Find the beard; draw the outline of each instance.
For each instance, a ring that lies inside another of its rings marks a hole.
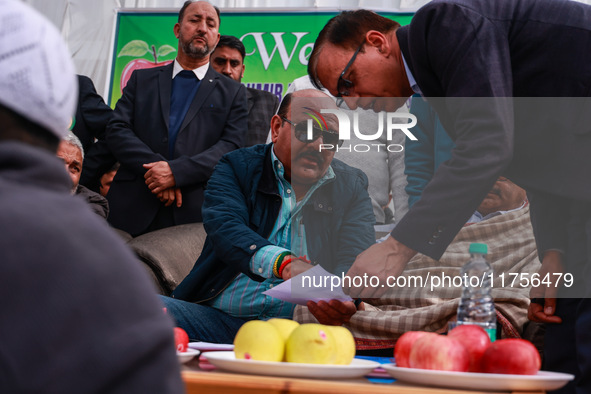
[[[203,44],[203,47],[199,48],[195,47],[193,43],[194,36],[191,40],[187,41],[181,41],[181,47],[184,53],[188,56],[192,58],[198,59],[202,59],[206,57],[210,54],[211,50],[208,44],[206,43]]]

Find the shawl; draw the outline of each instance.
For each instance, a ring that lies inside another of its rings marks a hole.
[[[487,259],[494,271],[492,292],[498,319],[502,327],[502,337],[519,337],[527,320],[527,309],[529,305],[529,287],[521,285],[526,283],[519,280],[523,277],[529,278],[540,269],[529,213],[529,205],[524,208],[488,219],[481,222],[464,226],[438,262],[422,254],[417,254],[408,264],[404,271],[398,279],[398,283],[406,283],[406,287],[391,288],[382,298],[365,301],[366,310],[357,312],[345,326],[352,332],[359,350],[394,347],[397,338],[405,332],[413,330],[437,332],[445,332],[449,321],[454,321],[461,293],[461,285],[450,281],[437,286],[439,278],[460,276],[460,269],[469,259],[469,245],[474,242],[486,243],[488,247]],[[294,313],[294,320],[304,323],[316,321],[306,307],[298,306]],[[421,280],[424,285],[419,287]]]

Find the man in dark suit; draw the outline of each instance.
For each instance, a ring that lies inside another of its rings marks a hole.
[[[438,259],[500,174],[507,175],[530,193],[532,219],[542,263],[541,278],[548,273],[558,273],[563,262],[566,272],[573,273],[577,290],[562,294],[580,299],[556,299],[556,282],[533,289],[532,294],[546,299],[530,305],[531,318],[556,324],[549,325],[545,353],[547,368],[571,372],[577,376],[576,387],[583,392],[591,392],[591,305],[589,301],[591,256],[591,182],[581,181],[590,168],[591,134],[588,119],[581,118],[591,112],[585,102],[591,91],[591,6],[569,1],[543,0],[534,1],[510,0],[495,2],[485,0],[434,1],[419,10],[409,26],[402,27],[369,11],[345,12],[329,21],[317,39],[308,67],[311,79],[334,95],[345,99],[349,106],[392,111],[414,92],[419,92],[433,105],[456,145],[451,159],[442,164],[420,199],[393,231],[388,240],[371,248],[359,256],[349,273],[352,277],[365,273],[385,278],[390,275],[397,276],[417,251]],[[364,288],[361,296],[378,296],[385,288]],[[382,102],[374,97],[393,97]],[[540,97],[561,97],[557,101]]]
[[[179,20],[174,27],[175,36],[179,39],[177,59],[172,63],[162,67],[134,71],[115,109],[113,119],[108,126],[107,141],[113,153],[121,164],[107,195],[111,209],[110,221],[115,227],[135,235],[175,225],[200,221],[204,187],[216,164],[223,154],[242,146],[246,134],[247,116],[246,98],[244,86],[221,75],[209,66],[209,56],[219,39],[219,9],[204,1],[186,1],[179,13]]]
[[[116,161],[108,148],[105,138],[107,126],[112,117],[113,111],[104,101],[102,97],[98,94],[92,80],[86,76],[82,75],[77,75],[79,87],[78,101],[75,115],[71,129],[74,134],[80,139],[85,153],[85,159],[81,176],[80,183],[95,192],[99,192],[99,179],[102,173],[112,166]]]
[[[275,94],[261,90],[248,87],[246,91],[248,104],[248,132],[246,142],[246,146],[266,143],[270,120],[276,112],[279,105],[279,100]],[[240,82],[244,75],[245,68],[244,61],[246,54],[244,45],[237,37],[226,35],[222,35],[214,51],[211,55],[211,63],[213,68],[220,73]]]

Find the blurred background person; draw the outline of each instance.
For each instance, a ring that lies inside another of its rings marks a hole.
[[[2,255],[0,266],[0,298],[3,302],[0,324],[0,393],[183,393],[185,388],[180,376],[171,321],[163,312],[149,278],[134,256],[114,232],[81,201],[71,196],[72,183],[56,153],[60,140],[64,137],[74,111],[77,97],[77,84],[70,54],[58,31],[49,21],[19,0],[0,0],[0,19],[4,28],[0,38],[0,211],[0,248]]]
[[[100,194],[93,191],[80,184],[80,180],[85,157],[83,147],[78,137],[69,131],[58,147],[57,156],[63,160],[67,171],[72,182],[72,194],[83,198],[89,205],[94,212],[105,219],[108,217],[109,209],[108,202],[106,198]]]
[[[248,130],[245,146],[251,146],[257,144],[263,144],[266,142],[270,121],[272,117],[276,112],[279,105],[279,101],[276,95],[262,90],[246,87],[246,91],[248,110]],[[214,69],[220,73],[240,83],[245,71],[244,59],[246,55],[244,44],[237,37],[226,35],[222,35],[214,51],[211,55],[211,64]]]

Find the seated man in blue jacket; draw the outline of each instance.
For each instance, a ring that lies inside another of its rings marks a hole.
[[[310,139],[308,131],[310,114],[321,109],[336,109],[334,101],[318,90],[302,90],[286,96],[271,121],[272,144],[249,147],[225,155],[218,164],[207,186],[203,208],[203,222],[208,236],[201,255],[190,273],[174,291],[171,298],[162,297],[168,312],[189,335],[191,339],[220,343],[231,343],[239,327],[248,320],[257,319],[265,320],[273,317],[292,318],[294,306],[262,293],[310,267],[309,260],[337,275],[347,272],[358,254],[375,242],[373,226],[375,220],[367,188],[367,178],[363,172],[334,159],[334,150],[321,149],[321,144],[338,146],[338,124],[334,115],[322,114],[326,121],[321,129],[315,123]],[[340,317],[350,318],[356,311],[355,303],[332,300],[328,302],[309,303],[310,309],[322,323],[328,324]]]

